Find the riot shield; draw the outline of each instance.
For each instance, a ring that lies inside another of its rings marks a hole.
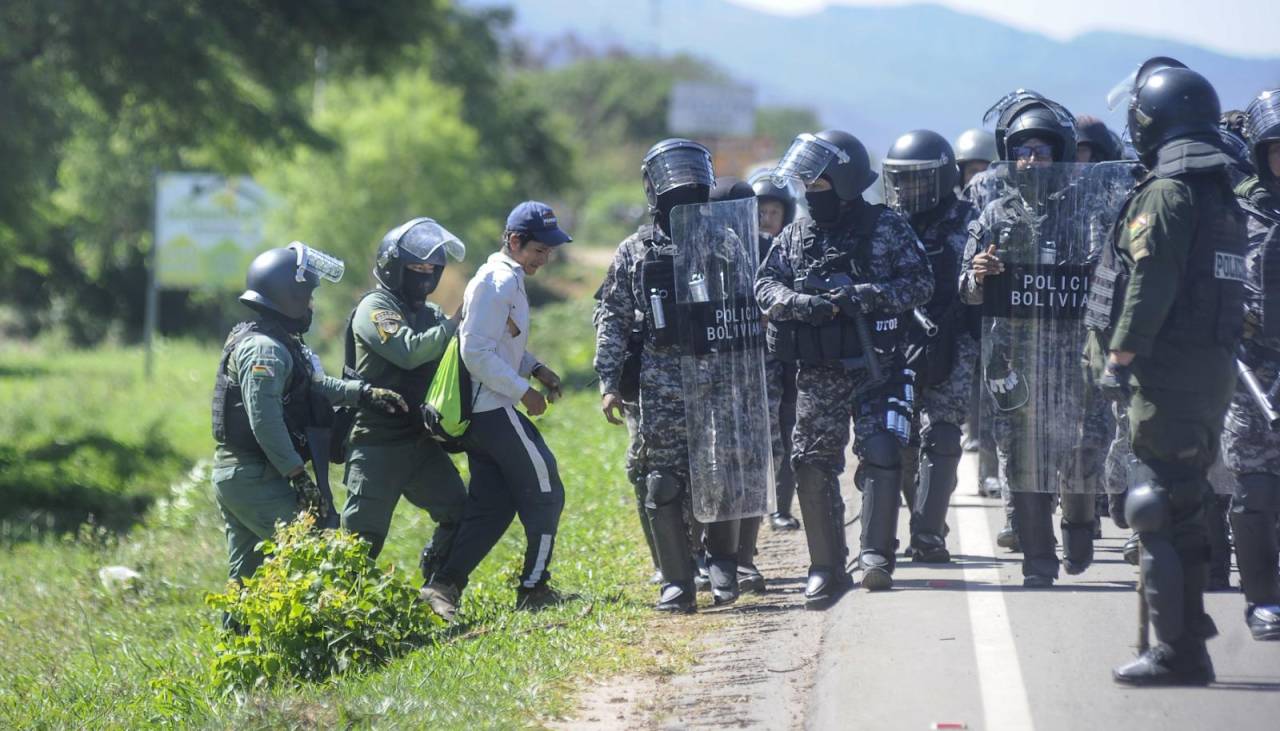
[[[1006,185],[983,212],[987,234],[979,249],[994,245],[1005,270],[983,280],[982,341],[984,391],[995,406],[995,431],[998,445],[1009,455],[1007,480],[1011,490],[1030,492],[1094,492],[1102,490],[1106,452],[1115,428],[1101,393],[1087,381],[1081,358],[1085,339],[1084,315],[1092,269],[1108,240],[1125,198],[1142,172],[1138,163],[1123,161],[1089,164],[1001,163],[993,167]]]
[[[756,198],[675,207],[670,218],[674,245],[675,299],[682,348],[681,367],[688,444],[690,485],[694,515],[703,523],[763,515],[773,511],[774,490],[768,406],[764,366],[765,338],[761,315],[752,293],[758,262],[758,226]]]

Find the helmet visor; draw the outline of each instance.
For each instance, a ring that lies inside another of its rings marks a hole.
[[[300,283],[308,281],[308,275],[312,276],[314,281],[321,279],[334,283],[339,282],[342,278],[345,268],[343,261],[298,241],[289,244],[287,248],[295,252],[296,262],[295,281]]]
[[[1275,139],[1280,136],[1280,88],[1263,92],[1250,103],[1246,111],[1245,135],[1250,144],[1255,145],[1266,139]]]
[[[1044,96],[1034,90],[1019,88],[1007,94],[992,105],[983,115],[983,124],[989,126],[994,123],[1007,108],[1019,102],[1031,99],[1044,100]]]
[[[662,195],[676,188],[691,185],[704,185],[709,188],[714,186],[715,178],[709,154],[701,147],[675,147],[657,153],[644,160],[644,169],[652,186],[655,195]]]
[[[423,262],[434,263],[444,263],[440,260],[445,255],[459,262],[464,260],[466,251],[464,243],[446,229],[430,218],[420,218],[409,222],[398,238],[398,244],[403,252]],[[428,262],[435,255],[436,262]]]
[[[774,169],[771,175],[774,184],[780,187],[786,186],[790,180],[797,180],[803,186],[809,186],[823,173],[833,160],[838,160],[840,164],[849,162],[849,155],[837,146],[808,133],[804,133],[797,137]]]
[[[1114,111],[1122,106],[1127,107],[1133,97],[1139,69],[1135,69],[1115,84],[1105,97],[1106,104],[1109,111]]]
[[[904,164],[885,162],[883,170],[885,204],[894,209],[909,215],[929,210],[935,207],[941,198],[939,164],[937,160],[925,162],[918,161],[914,164]]]

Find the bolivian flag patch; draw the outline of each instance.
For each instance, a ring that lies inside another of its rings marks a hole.
[[[256,378],[270,378],[275,377],[274,370],[270,365],[263,363],[256,363],[251,366],[250,375]]]

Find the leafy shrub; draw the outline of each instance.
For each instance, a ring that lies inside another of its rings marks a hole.
[[[348,531],[315,531],[312,519],[306,516],[290,524],[278,527],[276,537],[260,544],[267,558],[256,574],[239,585],[230,582],[225,592],[206,596],[207,604],[225,613],[242,632],[225,634],[216,645],[211,669],[214,683],[226,691],[286,680],[316,681],[377,665],[426,643],[440,622],[427,605],[417,602],[417,592],[408,578],[394,570],[381,571],[368,556],[367,544]]]

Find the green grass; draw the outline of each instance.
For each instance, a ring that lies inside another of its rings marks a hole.
[[[652,590],[645,582],[647,557],[635,520],[633,495],[623,473],[625,430],[608,425],[598,412],[595,391],[576,390],[538,421],[558,459],[568,495],[553,570],[557,586],[581,598],[538,615],[513,612],[514,586],[524,546],[518,521],[475,574],[457,623],[430,644],[377,670],[320,683],[260,689],[244,696],[221,696],[207,679],[217,617],[203,602],[206,592],[221,590],[226,572],[222,528],[205,467],[175,472],[141,525],[123,533],[88,526],[75,534],[46,533],[0,551],[0,728],[138,728],[160,726],[230,728],[348,727],[451,728],[535,727],[569,710],[571,686],[580,678],[683,663],[679,642],[662,647],[646,634]],[[93,427],[124,443],[144,443],[149,425],[158,422],[177,463],[208,455],[207,406],[215,349],[171,344],[163,348],[155,384],[140,381],[141,356],[133,349],[51,354],[12,351],[0,354],[0,387],[24,404],[26,422],[45,435],[58,436],[45,419],[71,434]],[[583,386],[589,355],[589,305],[573,304],[539,311],[534,323],[539,355]],[[434,527],[426,514],[401,501],[381,564],[415,572],[417,553]],[[142,586],[122,591],[105,589],[96,572],[105,565],[126,565],[143,573]],[[23,437],[6,415],[0,440]],[[130,483],[139,492],[155,496],[151,477]],[[41,394],[53,401],[48,411],[29,413],[43,402]]]

